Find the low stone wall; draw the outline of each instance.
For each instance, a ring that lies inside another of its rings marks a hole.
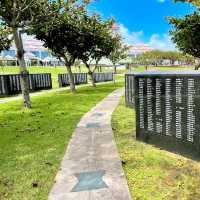
[[[134,74],[126,74],[125,77],[125,98],[126,106],[133,108],[134,108],[135,102],[135,97],[134,93],[135,95],[134,80]]]
[[[20,74],[3,74],[1,75],[0,76],[0,96],[13,95],[21,92],[21,87]],[[51,89],[52,87],[52,83],[51,74],[49,73],[45,73],[43,74],[29,74],[29,89],[32,91],[34,91],[46,89]]]
[[[73,74],[74,78],[74,81],[76,85],[85,84],[89,83],[88,82],[87,73],[75,73]],[[59,87],[63,87],[71,85],[70,84],[69,79],[70,81],[69,76],[69,74],[58,74],[58,77]]]
[[[94,73],[94,79],[96,83],[101,82],[113,81],[114,79],[114,74],[112,73]]]

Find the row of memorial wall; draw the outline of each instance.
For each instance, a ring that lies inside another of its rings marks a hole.
[[[21,92],[21,85],[20,74],[0,74],[0,96],[5,96],[17,94]],[[35,91],[47,89],[52,89],[52,81],[51,74],[49,73],[41,73],[39,74],[29,74],[28,77],[29,87],[30,91]],[[112,73],[94,73],[95,79],[96,82],[100,82],[113,81],[114,79],[114,74]],[[77,85],[82,84],[87,84],[88,82],[88,77],[87,73],[74,73],[73,75],[75,84]],[[69,76],[69,74],[59,74],[58,77],[59,86],[62,87],[70,85]]]
[[[88,80],[87,73],[73,73],[74,81],[74,82],[76,85],[83,84],[87,84],[88,82]],[[70,78],[69,74],[58,74],[58,77],[59,87],[62,87],[70,85]]]

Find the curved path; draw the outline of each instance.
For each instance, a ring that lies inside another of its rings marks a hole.
[[[119,89],[112,93],[89,112],[82,118],[74,133],[62,162],[60,170],[55,179],[55,183],[49,195],[49,200],[131,200],[131,199],[127,184],[123,171],[120,160],[114,140],[111,125],[111,116],[114,110],[118,105],[120,98],[123,94],[123,90]]]

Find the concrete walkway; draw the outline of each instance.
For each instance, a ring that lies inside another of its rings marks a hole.
[[[49,195],[49,200],[131,200],[131,199],[127,184],[123,171],[120,160],[114,140],[111,125],[111,115],[118,104],[121,96],[123,95],[123,90],[117,90],[111,94],[84,116],[78,125],[74,133],[62,162],[60,170],[55,179],[55,183]]]

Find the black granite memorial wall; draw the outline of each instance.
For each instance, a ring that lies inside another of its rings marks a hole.
[[[126,74],[125,77],[125,98],[126,106],[133,108],[134,108],[135,103],[135,99],[134,92],[135,94],[134,85],[134,74]]]
[[[164,142],[175,148],[180,145],[185,147],[194,149],[199,152],[200,142],[200,73],[195,71],[177,72],[152,72],[140,73],[132,75],[135,81],[135,97],[136,119],[136,137],[147,142],[155,141],[160,143]]]
[[[112,73],[94,73],[94,79],[96,83],[101,82],[113,81],[114,79],[114,74]]]
[[[75,73],[73,74],[74,78],[74,81],[76,85],[83,84],[87,84],[88,82],[87,73]],[[59,87],[63,87],[71,85],[70,84],[69,74],[58,74],[58,77]]]
[[[20,74],[3,74],[1,75],[0,76],[0,95],[3,96],[17,94],[21,92]],[[32,91],[34,91],[46,89],[51,89],[52,87],[52,83],[51,74],[49,73],[45,73],[43,74],[29,74],[29,89]]]

